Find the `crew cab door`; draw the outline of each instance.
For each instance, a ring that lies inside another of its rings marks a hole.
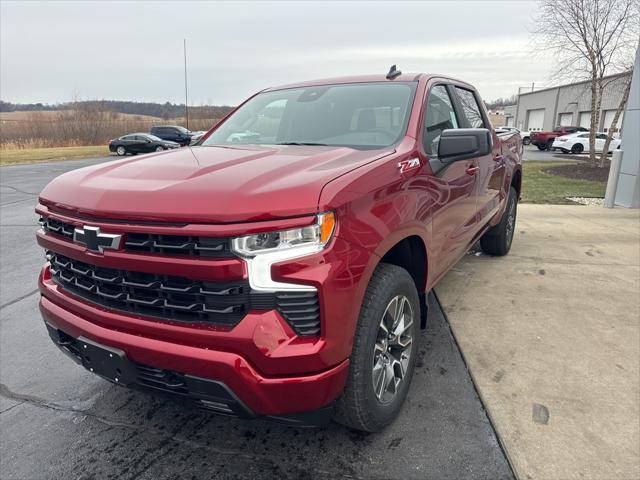
[[[499,211],[502,202],[508,192],[503,191],[506,172],[505,163],[502,154],[502,145],[490,124],[479,99],[476,93],[460,86],[455,86],[456,99],[459,111],[459,115],[467,128],[486,128],[492,132],[492,150],[490,154],[477,158],[476,185],[478,224],[480,228],[486,225]]]
[[[477,177],[475,173],[479,163],[474,159],[455,162],[439,168],[432,168],[433,175],[430,179],[429,193],[433,200],[431,250],[433,254],[430,264],[430,276],[435,279],[439,277],[464,254],[477,229],[476,208]],[[462,124],[453,105],[452,95],[454,95],[452,87],[440,83],[431,87],[428,94],[423,115],[421,147],[432,165],[437,165],[438,149],[441,136],[444,130],[461,128]]]

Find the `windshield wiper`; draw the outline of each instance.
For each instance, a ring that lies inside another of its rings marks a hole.
[[[303,142],[281,142],[274,144],[277,145],[284,145],[303,146],[330,146],[327,144],[323,143]]]

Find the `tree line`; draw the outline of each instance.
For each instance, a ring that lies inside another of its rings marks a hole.
[[[177,104],[169,102],[161,103],[112,100],[94,100],[74,101],[55,104],[31,103],[27,104],[13,103],[0,100],[0,112],[28,111],[32,112],[45,111],[63,111],[92,109],[99,105],[100,110],[118,113],[151,116],[166,119],[184,116],[185,110],[184,104]],[[233,107],[229,106],[189,106],[189,116],[195,118],[220,118],[226,115]]]

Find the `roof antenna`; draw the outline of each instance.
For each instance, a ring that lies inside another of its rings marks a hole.
[[[395,64],[393,65],[392,65],[389,71],[386,76],[386,79],[391,80],[392,80],[401,75],[402,73],[399,69],[398,71]]]

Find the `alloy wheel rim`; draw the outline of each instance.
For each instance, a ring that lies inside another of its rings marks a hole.
[[[412,348],[412,327],[414,319],[413,309],[407,297],[403,295],[398,295],[389,302],[381,319],[375,344],[373,354],[372,380],[374,392],[379,402],[383,404],[389,404],[394,400],[407,374]]]
[[[124,154],[124,150],[125,151],[123,147],[118,147],[117,152],[117,153],[121,155]]]

